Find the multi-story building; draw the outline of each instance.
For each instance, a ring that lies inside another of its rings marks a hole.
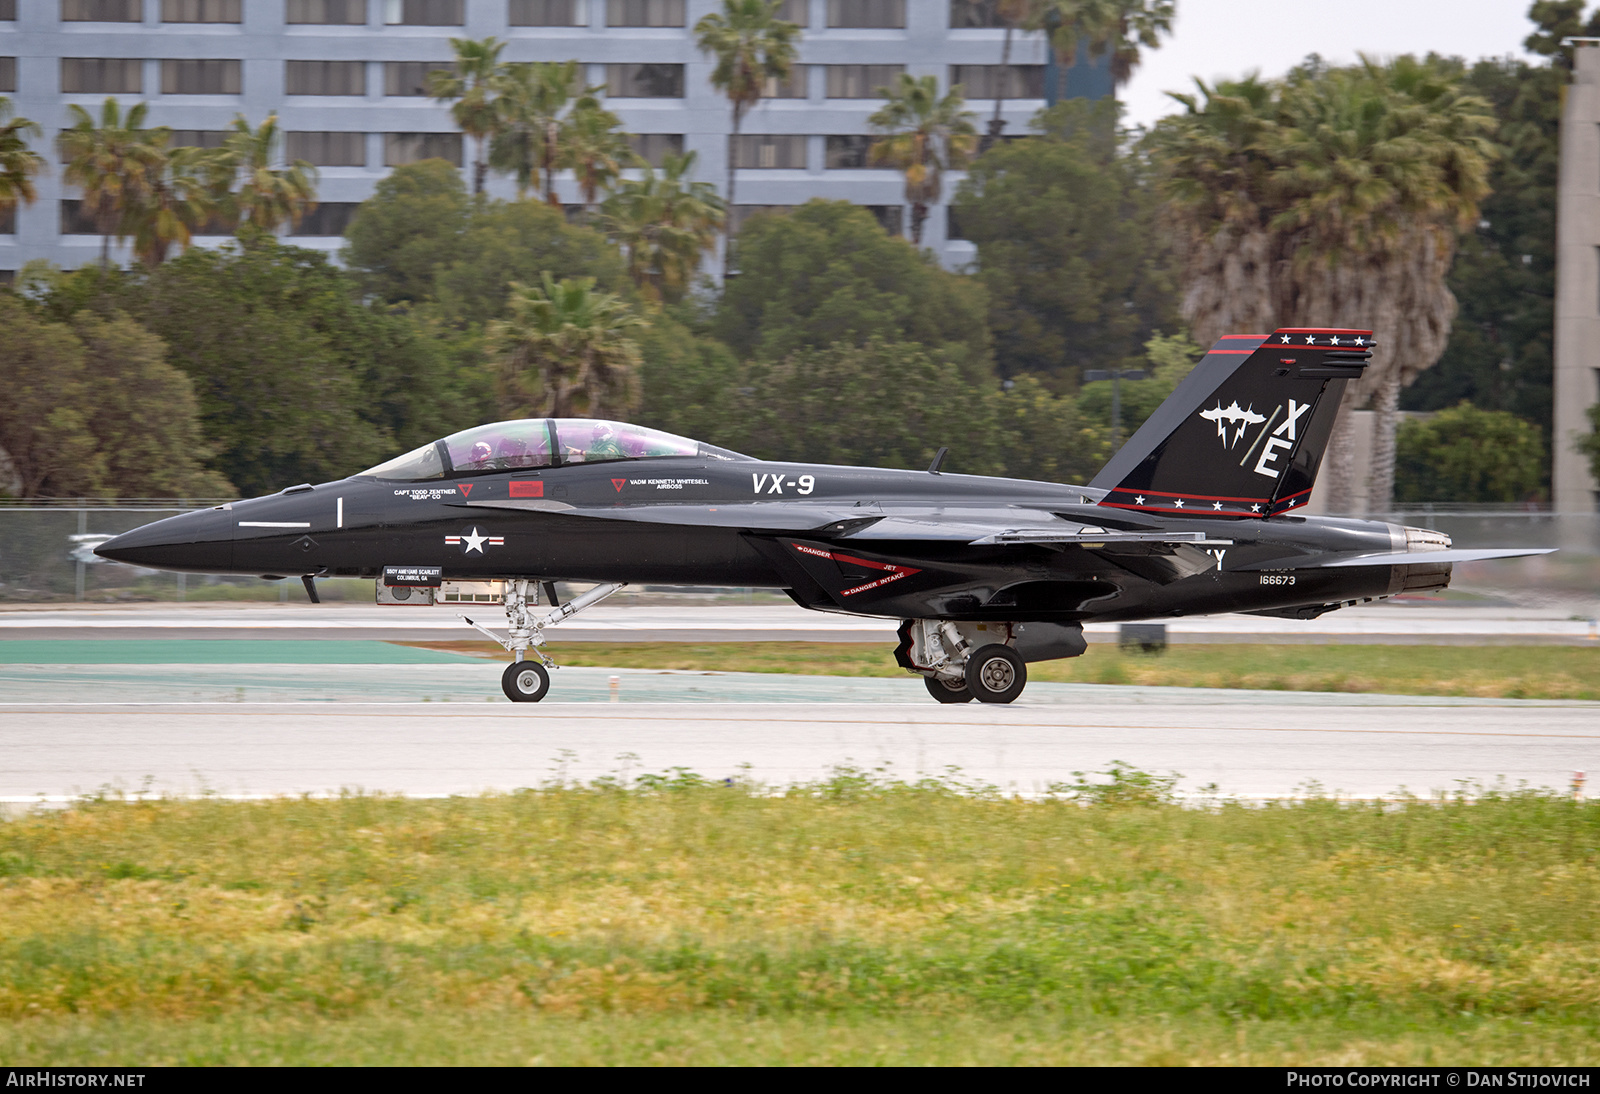
[[[285,153],[318,166],[320,207],[297,228],[296,243],[333,250],[358,205],[392,167],[438,155],[462,165],[472,158],[447,109],[424,95],[427,72],[451,63],[451,37],[504,39],[506,61],[580,61],[649,160],[680,149],[698,153],[696,175],[723,188],[730,156],[738,168],[735,225],[755,209],[789,207],[818,196],[866,205],[892,230],[903,216],[903,185],[898,173],[868,165],[868,116],[881,104],[877,91],[901,71],[963,86],[981,129],[995,107],[1003,33],[990,0],[783,0],[782,16],[804,27],[795,73],[746,116],[741,136],[733,140],[729,104],[710,84],[711,60],[696,49],[692,28],[701,17],[721,8],[720,0],[0,0],[0,93],[46,130],[51,172],[38,182],[39,201],[0,223],[0,276],[37,257],[71,269],[97,258],[99,241],[62,178],[52,138],[67,122],[70,103],[96,111],[107,97],[150,104],[147,124],[170,127],[177,143],[215,144],[237,114],[256,124],[274,113],[287,135]],[[1040,34],[1014,36],[1004,116],[1015,135],[1044,103],[1047,51]],[[924,242],[952,266],[971,259],[972,245],[952,237],[947,207],[957,175],[926,226]],[[511,197],[511,182],[495,177],[493,193]],[[567,179],[561,196],[576,201],[576,187]]]

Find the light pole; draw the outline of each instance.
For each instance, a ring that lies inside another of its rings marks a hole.
[[[1134,381],[1147,379],[1150,373],[1145,369],[1102,370],[1084,370],[1083,376],[1084,382],[1096,382],[1108,380],[1112,381],[1111,446],[1114,454],[1120,447],[1121,406],[1120,397],[1120,381],[1124,379]]]

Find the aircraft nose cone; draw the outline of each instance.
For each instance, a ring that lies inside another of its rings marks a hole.
[[[226,571],[232,565],[232,515],[224,510],[209,509],[168,518],[131,530],[104,543],[95,549],[95,554],[114,561],[161,569],[206,572]]]

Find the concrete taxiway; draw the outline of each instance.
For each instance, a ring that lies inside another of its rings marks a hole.
[[[383,639],[400,641],[471,640],[481,637],[457,617],[463,612],[494,628],[504,624],[499,606],[378,607],[368,604],[234,603],[0,607],[0,639],[51,640],[87,638],[130,639],[168,638]],[[1456,606],[1429,602],[1389,602],[1340,610],[1309,621],[1230,615],[1167,620],[1169,639],[1175,642],[1254,642],[1430,644],[1600,644],[1596,622],[1566,609]],[[895,642],[896,621],[806,611],[792,605],[601,605],[550,631],[551,641],[744,641]],[[1091,642],[1116,641],[1118,626],[1106,623],[1085,628]]]
[[[1214,783],[1220,793],[1258,798],[1290,795],[1310,784],[1360,797],[1452,791],[1469,781],[1566,788],[1574,771],[1600,769],[1600,704],[1588,703],[1036,684],[1012,707],[937,706],[914,681],[564,668],[557,675],[560,701],[515,706],[498,697],[499,665],[462,662],[394,665],[6,666],[0,674],[0,798],[15,802],[88,793],[105,786],[181,794],[275,795],[362,789],[420,795],[461,794],[682,767],[713,779],[745,777],[776,785],[818,780],[839,764],[881,769],[906,778],[958,769],[963,778],[1031,794],[1120,760],[1148,770],[1181,772],[1188,793]]]

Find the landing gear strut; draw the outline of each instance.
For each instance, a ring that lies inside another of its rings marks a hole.
[[[464,615],[460,617],[470,626],[491,638],[512,653],[513,661],[502,675],[502,688],[508,698],[517,702],[538,702],[544,698],[549,688],[549,670],[557,667],[541,648],[545,641],[543,628],[562,622],[599,602],[624,587],[625,583],[610,583],[599,585],[568,602],[542,618],[536,617],[529,608],[538,604],[538,585],[527,579],[512,579],[505,583],[503,602],[508,624],[508,636],[504,637]],[[530,647],[538,658],[538,662],[524,659]],[[553,585],[550,595],[554,602]]]
[[[930,696],[942,704],[960,704],[975,700],[986,703],[1010,703],[1022,694],[1027,677],[1024,659],[1013,646],[1013,625],[1008,623],[973,623],[922,619],[903,621],[899,631],[901,642],[895,653],[900,666],[922,675]]]

